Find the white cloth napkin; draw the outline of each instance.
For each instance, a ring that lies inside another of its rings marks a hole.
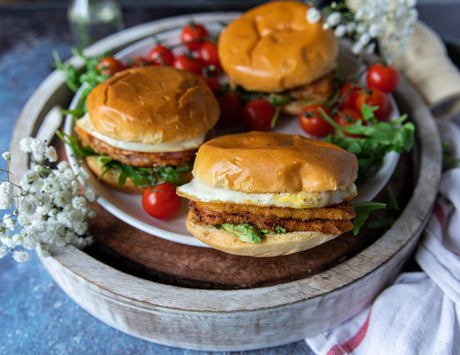
[[[439,195],[433,211],[416,252],[416,260],[423,272],[402,273],[393,285],[384,290],[375,300],[371,306],[351,319],[319,335],[306,339],[307,343],[315,353],[332,355],[343,354],[460,354],[460,167],[444,171],[441,181]],[[448,141],[455,157],[460,157],[460,129],[454,122],[440,121],[438,125],[442,142]]]

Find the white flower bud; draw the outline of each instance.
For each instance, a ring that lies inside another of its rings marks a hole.
[[[319,22],[321,19],[321,14],[319,10],[315,8],[312,7],[307,11],[306,18],[309,23],[313,24]]]
[[[6,161],[10,161],[11,157],[10,153],[7,151],[3,153],[2,156]]]
[[[0,258],[2,258],[8,254],[8,251],[5,246],[1,245],[0,246]]]
[[[45,150],[45,156],[48,160],[50,162],[56,162],[58,157],[57,154],[57,153],[54,147],[47,147]]]
[[[344,36],[346,32],[346,26],[344,25],[340,25],[335,28],[334,33],[337,38],[340,38]]]
[[[0,209],[8,209],[13,206],[14,202],[14,198],[13,193],[14,195],[14,190],[13,185],[9,182],[7,181],[0,184]]]
[[[50,256],[50,252],[49,251],[44,245],[40,243],[40,244],[37,245],[36,249],[35,249],[38,255],[38,256],[43,257],[48,257]]]
[[[31,148],[30,147],[33,140],[34,139],[30,137],[26,137],[26,138],[21,139],[19,143],[20,150],[25,153],[29,153],[31,152]]]
[[[28,252],[24,251],[14,251],[13,254],[13,258],[18,262],[26,262],[30,259],[30,255]]]
[[[332,27],[336,26],[340,23],[341,19],[341,17],[340,13],[336,12],[333,12],[327,17],[326,22]]]

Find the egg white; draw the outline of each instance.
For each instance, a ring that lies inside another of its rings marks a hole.
[[[88,113],[80,119],[76,121],[76,125],[83,129],[98,139],[114,147],[121,149],[139,152],[175,152],[198,148],[205,140],[206,132],[196,137],[187,140],[175,142],[166,142],[155,144],[147,144],[135,142],[127,142],[114,139],[102,134],[95,130],[91,122]]]
[[[340,203],[355,196],[357,192],[356,185],[353,183],[346,188],[341,190],[318,192],[307,192],[303,191],[294,193],[263,193],[261,194],[247,193],[216,187],[209,185],[195,177],[191,182],[181,186],[177,189],[180,195],[190,199],[205,202],[222,202],[255,205],[265,207],[269,206],[299,208],[319,208]]]

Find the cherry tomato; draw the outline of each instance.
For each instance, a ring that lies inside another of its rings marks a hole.
[[[349,108],[347,108],[342,110],[333,117],[333,120],[338,124],[345,127],[349,126],[354,123],[360,120],[363,120],[361,113],[359,112],[355,109]],[[358,137],[358,135],[356,135],[343,131],[342,132],[343,134],[350,137]],[[333,130],[336,131],[336,129]]]
[[[167,219],[176,214],[180,207],[181,203],[181,198],[176,193],[174,184],[167,182],[151,187],[145,189],[142,196],[142,204],[145,211],[151,216],[160,219]]]
[[[361,113],[363,103],[370,106],[379,108],[374,112],[375,117],[379,120],[386,120],[390,109],[390,102],[389,98],[385,93],[380,90],[376,88],[369,88],[361,92],[357,95],[356,102],[356,109]]]
[[[391,66],[386,66],[380,63],[376,63],[369,67],[366,75],[366,79],[368,87],[373,88],[377,88],[386,93],[392,92],[397,86],[399,82],[399,71],[395,67]]]
[[[129,63],[130,67],[135,68],[142,67],[148,65],[148,61],[147,59],[143,57],[138,56],[131,59],[130,59]]]
[[[219,92],[221,85],[217,77],[213,76],[210,76],[206,77],[202,75],[200,75],[206,82],[213,92],[215,94],[217,94]]]
[[[183,54],[182,54],[173,59],[172,66],[178,69],[188,70],[189,71],[194,73],[200,76],[202,67],[200,62],[196,59],[190,56]]]
[[[263,99],[257,99],[247,103],[242,110],[242,118],[244,127],[248,130],[269,131],[271,128],[272,121],[275,115],[276,111],[275,107],[267,101]]]
[[[236,93],[232,92],[227,92],[218,97],[218,101],[220,106],[221,111],[221,115],[218,124],[222,126],[229,126],[236,123],[240,121],[243,107],[243,101]]]
[[[357,86],[358,85],[352,82],[347,82],[340,88],[339,97],[341,101],[341,103],[339,107],[340,109],[351,108],[355,108],[356,97],[357,95],[361,90],[361,88]]]
[[[109,56],[102,58],[98,63],[96,67],[100,72],[103,75],[107,76],[111,76],[115,74],[115,73],[125,69],[125,67],[121,62],[114,58],[110,56]]]
[[[211,67],[211,66],[215,69],[210,71],[214,72],[220,72],[221,68],[220,60],[219,60],[217,48],[216,43],[212,42],[207,41],[209,42],[204,42],[198,51],[198,59],[202,62],[204,66]]]
[[[171,65],[174,59],[174,56],[172,52],[168,47],[162,45],[158,45],[153,48],[150,51],[147,57],[150,62],[154,65],[167,65],[165,66]]]
[[[299,116],[299,121],[300,125],[304,132],[310,135],[317,137],[322,137],[332,132],[332,126],[326,121],[324,119],[319,109],[321,108],[327,115],[330,115],[330,111],[326,107],[322,105],[310,105],[303,109]]]
[[[196,23],[192,23],[185,26],[182,30],[180,37],[180,41],[186,43],[188,48],[193,51],[197,50],[202,46],[203,42],[198,40],[204,39],[208,36],[208,32],[206,28],[202,24]]]

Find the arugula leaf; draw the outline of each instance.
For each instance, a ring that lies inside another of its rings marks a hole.
[[[413,144],[415,126],[410,122],[402,123],[407,119],[407,115],[403,115],[395,121],[378,121],[373,114],[374,108],[364,104],[362,112],[364,120],[370,124],[364,126],[362,121],[355,122],[349,126],[342,126],[338,124],[328,115],[322,110],[320,110],[324,119],[337,129],[336,135],[328,135],[325,141],[335,144],[356,155],[358,159],[359,169],[359,173],[358,182],[366,179],[374,174],[381,164],[383,159],[388,152],[393,151],[400,153],[404,151],[410,151]],[[351,133],[359,137],[352,137],[346,136],[343,132]]]
[[[84,147],[82,146],[76,137],[68,135],[57,130],[56,134],[64,143],[71,147],[71,148],[76,155],[83,158],[86,157],[97,154],[93,150],[90,146]]]
[[[356,216],[353,222],[353,234],[356,235],[359,233],[359,230],[363,225],[372,211],[380,209],[385,209],[387,204],[375,202],[370,201],[368,202],[352,203],[355,210]]]

